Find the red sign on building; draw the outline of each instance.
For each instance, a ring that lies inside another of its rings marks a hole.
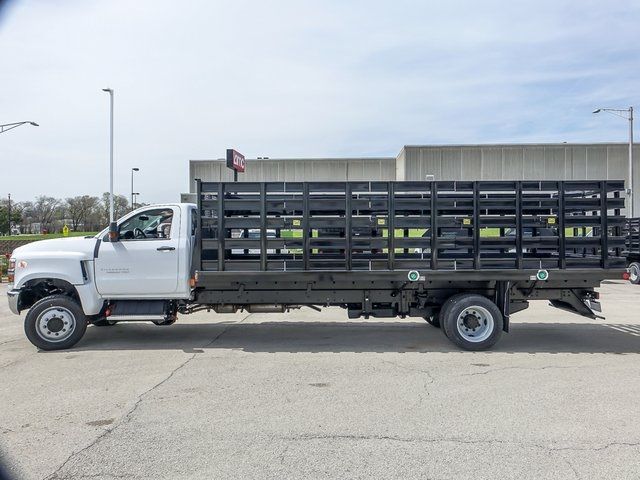
[[[237,172],[243,173],[245,170],[246,164],[244,155],[240,153],[233,149],[226,149],[226,161],[227,167]]]

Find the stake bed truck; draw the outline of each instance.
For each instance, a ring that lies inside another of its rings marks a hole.
[[[25,311],[25,333],[34,346],[47,350],[69,348],[81,339],[88,325],[107,326],[126,321],[151,321],[159,325],[172,325],[178,316],[203,310],[219,312],[284,312],[298,308],[343,307],[350,317],[419,317],[442,329],[447,338],[463,349],[476,350],[490,348],[509,327],[511,315],[528,307],[530,300],[546,300],[553,306],[596,320],[600,308],[596,289],[604,279],[621,279],[626,272],[623,181],[264,182],[214,183],[197,181],[197,205],[184,203],[147,206],[131,212],[94,237],[45,240],[17,248],[10,260],[9,306],[15,314]]]

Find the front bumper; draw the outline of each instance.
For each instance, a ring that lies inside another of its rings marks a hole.
[[[9,307],[12,313],[19,315],[18,303],[20,291],[12,288],[13,286],[11,283],[8,288],[7,294]]]

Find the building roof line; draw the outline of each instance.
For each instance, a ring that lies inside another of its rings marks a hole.
[[[424,144],[406,145],[402,148],[459,148],[466,147],[470,148],[487,147],[513,147],[536,146],[555,146],[559,147],[568,146],[600,146],[617,145],[624,146],[628,145],[628,142],[562,142],[558,143],[495,143],[473,144]]]
[[[257,161],[259,162],[264,161],[351,161],[360,160],[369,161],[384,160],[395,161],[396,157],[392,156],[388,157],[327,157],[287,158],[265,158],[267,159],[246,158],[247,161]],[[215,161],[226,162],[226,159],[220,158],[215,159],[189,159],[189,162],[210,162]]]

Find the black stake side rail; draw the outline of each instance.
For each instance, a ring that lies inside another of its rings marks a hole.
[[[625,218],[620,214],[624,206],[624,181],[542,181],[334,182],[266,182],[214,183],[197,181],[197,193],[199,213],[199,250],[195,255],[201,272],[383,271],[464,271],[554,269],[616,269],[625,267]]]

